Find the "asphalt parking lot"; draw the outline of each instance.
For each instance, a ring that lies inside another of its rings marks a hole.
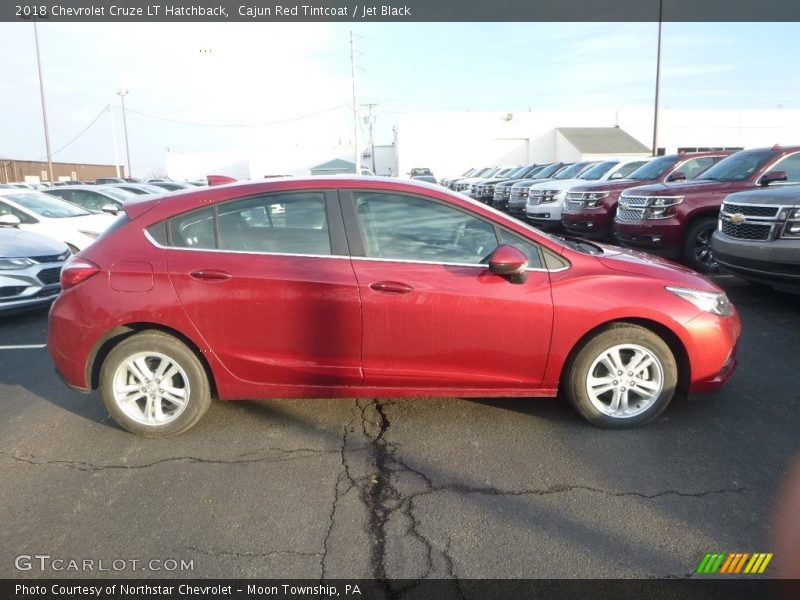
[[[46,312],[0,317],[0,347],[33,345],[0,350],[0,577],[90,576],[315,578],[358,577],[690,577],[706,552],[771,552],[768,537],[775,491],[800,445],[800,394],[796,384],[800,353],[800,303],[797,298],[723,277],[718,279],[741,311],[744,329],[738,372],[722,392],[675,401],[663,418],[643,429],[619,432],[600,430],[586,424],[562,401],[551,399],[479,400],[304,400],[216,403],[198,426],[180,437],[153,440],[136,437],[115,427],[97,398],[72,392],[59,382],[45,348]],[[188,561],[192,569],[154,572],[128,562],[120,572],[57,572],[34,564],[30,570],[17,570],[15,557],[36,554],[67,560]]]

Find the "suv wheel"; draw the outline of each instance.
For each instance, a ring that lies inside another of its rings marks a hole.
[[[590,339],[572,358],[565,371],[564,387],[566,394],[579,413],[592,424],[608,428],[630,428],[650,422],[664,411],[674,396],[678,375],[675,357],[663,339],[648,329],[636,325],[620,323],[611,325]]]
[[[716,218],[704,218],[696,221],[690,225],[686,235],[683,251],[683,258],[686,265],[701,273],[711,273],[719,270],[719,265],[713,256],[711,246],[711,239],[713,234],[717,227],[718,222]]]
[[[100,391],[102,400],[110,414],[118,424],[129,431],[145,436],[162,436],[180,433],[189,429],[200,420],[210,406],[211,398],[209,382],[205,370],[196,355],[184,344],[170,335],[159,332],[143,332],[128,337],[112,350],[103,363],[100,374]]]

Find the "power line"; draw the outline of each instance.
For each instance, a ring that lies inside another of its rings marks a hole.
[[[127,111],[143,117],[161,121],[184,125],[217,128],[233,128],[256,127],[275,125],[302,120],[333,112],[349,106],[348,104],[343,104],[317,112],[281,120],[253,123],[229,124],[218,124],[194,122],[158,116],[147,113],[126,107]]]
[[[83,129],[67,143],[56,150],[51,155],[55,155],[59,153],[71,145],[76,141],[92,127],[108,109],[105,106],[92,121]],[[43,157],[37,160],[40,161],[44,160],[48,157]]]

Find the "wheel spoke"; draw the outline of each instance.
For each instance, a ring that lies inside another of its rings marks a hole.
[[[620,392],[620,402],[619,411],[624,414],[628,412],[629,402],[629,389],[626,388],[625,390]]]
[[[619,406],[621,397],[621,393],[618,387],[613,390],[613,394],[611,402],[609,406],[609,410],[613,413],[619,412]]]
[[[650,392],[655,392],[659,390],[660,386],[657,382],[652,381],[636,377],[635,380],[637,387],[646,389],[652,391]]]
[[[186,403],[186,397],[185,390],[181,389],[164,387],[162,390],[162,398],[177,407],[183,407]]]

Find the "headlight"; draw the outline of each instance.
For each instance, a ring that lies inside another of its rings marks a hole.
[[[85,230],[79,230],[79,232],[93,239],[95,239],[100,235],[98,234],[100,233],[91,231]]]
[[[609,191],[601,191],[597,192],[593,192],[585,193],[583,197],[584,203],[584,207],[589,209],[598,208],[602,200],[608,197],[610,193]]]
[[[700,310],[721,316],[730,316],[733,312],[733,306],[724,292],[708,292],[686,288],[674,287],[666,287],[667,290],[681,297],[695,305]]]
[[[0,270],[16,270],[25,268],[32,265],[36,264],[35,262],[27,258],[0,258]]]
[[[645,213],[645,218],[650,219],[665,219],[671,217],[674,213],[669,209],[683,202],[683,196],[676,196],[674,197],[658,197],[650,198],[648,202],[648,208]]]
[[[800,207],[796,207],[790,210],[789,210],[786,222],[781,233],[781,238],[800,239]]]

